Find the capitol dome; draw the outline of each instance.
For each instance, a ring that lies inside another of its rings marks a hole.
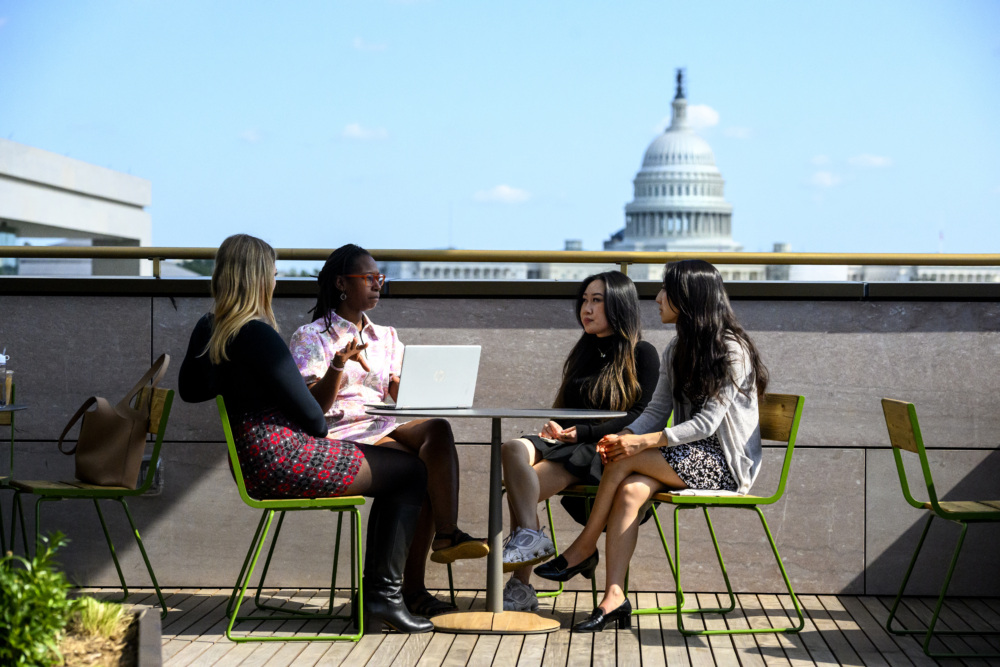
[[[679,165],[694,165],[715,167],[714,154],[706,141],[699,137],[689,128],[682,131],[673,131],[669,129],[654,140],[647,149],[642,164],[643,170],[664,166]]]
[[[724,181],[715,163],[714,153],[708,143],[694,132],[687,119],[687,103],[683,89],[683,73],[679,70],[670,126],[650,143],[643,157],[642,165],[633,182],[633,200],[625,206],[625,226],[603,245],[606,250],[725,252],[739,251],[743,248],[731,238],[732,205],[724,199]]]

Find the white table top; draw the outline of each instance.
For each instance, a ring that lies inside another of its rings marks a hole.
[[[492,407],[475,407],[471,408],[436,409],[424,408],[396,409],[367,408],[366,414],[408,417],[440,417],[463,418],[547,418],[600,419],[624,416],[627,412],[620,412],[597,410],[554,408],[514,408]]]

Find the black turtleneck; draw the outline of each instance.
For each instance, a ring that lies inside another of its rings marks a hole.
[[[636,367],[641,390],[640,396],[627,411],[627,415],[596,424],[591,421],[557,420],[561,427],[576,426],[578,442],[583,443],[595,442],[605,435],[617,432],[626,427],[640,415],[652,397],[659,377],[659,357],[653,345],[645,341],[640,341],[636,348]],[[606,365],[612,362],[613,337],[596,338],[595,344],[589,357],[584,359],[576,375],[570,379],[565,388],[562,407],[574,409],[588,409],[611,410],[610,404],[605,400],[599,405],[592,405],[586,395],[589,382],[595,379]]]

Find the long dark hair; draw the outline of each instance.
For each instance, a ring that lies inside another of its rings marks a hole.
[[[355,271],[358,259],[365,256],[371,256],[368,251],[354,244],[346,244],[333,251],[327,259],[318,276],[319,290],[316,305],[309,311],[314,319],[324,318],[325,330],[329,330],[332,325],[332,316],[341,300],[342,291],[337,287],[336,282],[337,277],[349,274]]]
[[[612,361],[603,368],[596,378],[588,381],[583,391],[593,406],[601,406],[606,400],[611,410],[624,411],[637,400],[641,392],[636,365],[635,349],[641,338],[641,328],[638,297],[634,283],[620,271],[610,271],[588,276],[579,286],[575,306],[576,319],[583,327],[580,313],[583,302],[584,293],[591,282],[599,280],[604,283],[604,303],[605,315],[612,330]],[[584,333],[572,349],[564,364],[562,383],[558,391],[554,407],[564,407],[565,392],[570,381],[579,375],[581,367],[598,353],[598,340],[596,336]]]
[[[735,317],[718,270],[711,264],[702,260],[684,260],[665,264],[663,288],[669,301],[678,312],[676,327],[677,340],[672,363],[674,381],[673,390],[674,399],[681,403],[686,395],[694,404],[717,396],[727,382],[735,382],[727,345],[727,340],[733,340],[742,345],[748,353],[757,394],[763,395],[770,377],[754,343]]]

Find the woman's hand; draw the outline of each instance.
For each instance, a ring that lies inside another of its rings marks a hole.
[[[548,421],[542,428],[539,434],[538,434],[541,438],[558,439],[563,430],[561,426],[556,422],[552,421]]]
[[[610,434],[603,437],[597,444],[597,449],[604,464],[623,459],[636,454],[649,447],[646,436],[630,434]]]
[[[351,339],[346,346],[335,354],[332,366],[343,369],[346,368],[346,363],[353,360],[360,364],[366,372],[370,372],[370,368],[365,358],[362,353],[367,347],[367,343],[362,344],[356,339]]]
[[[577,430],[575,426],[572,426],[560,432],[556,438],[560,441],[566,443],[574,444],[578,442]]]
[[[395,402],[397,401],[397,398],[400,381],[400,376],[394,374],[390,374],[389,382],[388,386],[387,391],[388,396]]]

